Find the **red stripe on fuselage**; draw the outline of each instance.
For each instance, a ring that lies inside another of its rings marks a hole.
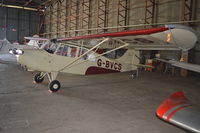
[[[94,67],[90,67],[86,70],[85,75],[95,74],[99,74],[112,73],[120,72],[121,71],[108,69],[99,67],[92,66]]]

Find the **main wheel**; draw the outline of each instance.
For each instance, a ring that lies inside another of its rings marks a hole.
[[[38,73],[34,76],[34,80],[36,83],[40,83],[43,82],[44,78],[43,76],[42,78],[40,73]]]
[[[59,90],[61,85],[60,86],[60,82],[56,80],[53,80],[51,83],[50,81],[49,88],[52,92],[55,92]]]

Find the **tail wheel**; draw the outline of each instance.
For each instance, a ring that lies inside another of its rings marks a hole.
[[[56,80],[53,80],[51,83],[50,81],[49,88],[52,92],[55,92],[59,90],[61,85],[59,81]]]
[[[44,78],[43,76],[42,78],[40,73],[38,73],[34,76],[34,80],[36,83],[40,83],[43,82]]]

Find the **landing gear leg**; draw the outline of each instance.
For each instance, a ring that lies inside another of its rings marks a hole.
[[[36,83],[40,83],[43,82],[45,74],[44,76],[43,73],[36,73],[33,79]]]
[[[52,92],[56,92],[60,89],[61,85],[59,81],[57,80],[55,80],[57,76],[58,72],[52,72],[47,74],[50,82],[48,86],[49,88]]]

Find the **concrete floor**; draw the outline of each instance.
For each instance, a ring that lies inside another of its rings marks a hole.
[[[167,75],[163,75],[159,73],[140,73],[140,77],[137,79],[130,79],[129,73],[122,73],[102,75],[85,76],[59,75],[58,80],[60,80],[62,84],[61,90],[57,93],[49,93],[47,87],[47,80],[42,84],[32,84],[32,78],[33,74],[29,72],[24,72],[17,64],[0,64],[0,133],[148,133],[146,132],[153,133],[185,133],[185,131],[162,121],[155,116],[155,110],[166,97],[176,91],[184,91],[189,99],[195,104],[199,104],[200,98],[199,79],[192,77],[186,78],[174,77]]]

